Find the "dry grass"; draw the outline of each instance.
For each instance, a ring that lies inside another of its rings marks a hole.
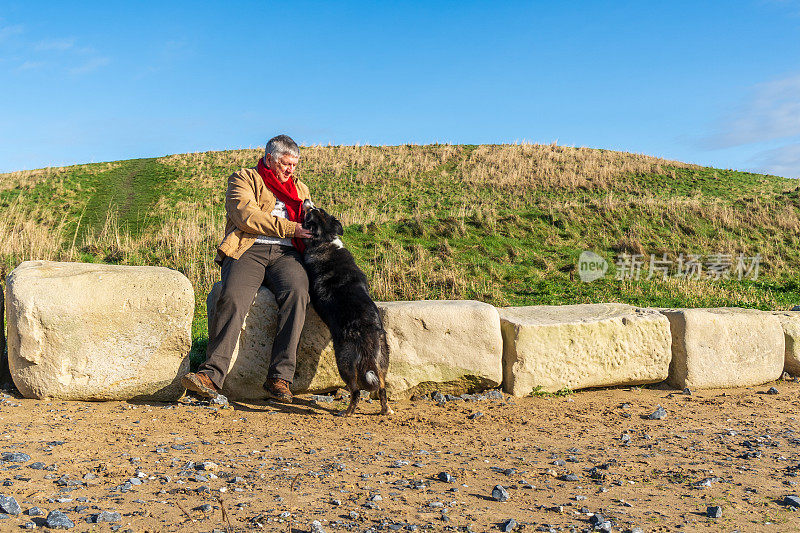
[[[482,300],[501,302],[499,287],[490,279],[473,275],[469,268],[451,261],[452,251],[446,241],[435,256],[422,246],[417,245],[408,250],[392,240],[384,246],[377,248],[372,262],[371,289],[374,296],[380,300],[458,299],[466,299],[473,295],[480,295]]]
[[[665,166],[680,168],[701,168],[694,165],[661,159],[645,155],[596,149],[534,144],[519,144],[515,145],[482,145],[477,147],[466,160],[460,162],[457,171],[467,182],[478,185],[486,185],[517,190],[531,188],[563,189],[572,190],[580,188],[609,189],[619,177],[634,174],[667,174]]]
[[[507,187],[540,187],[574,189],[582,187],[609,188],[615,179],[629,174],[670,174],[664,167],[696,169],[701,167],[676,161],[667,160],[646,155],[588,148],[523,143],[511,145],[479,145],[473,151],[462,145],[338,146],[311,146],[302,148],[299,175],[306,173],[342,178],[364,184],[400,179],[404,180],[418,175],[436,171],[443,177],[452,173],[441,167],[450,163],[456,166],[452,174],[471,184]],[[177,168],[192,169],[200,183],[217,183],[212,171],[222,168],[234,169],[253,165],[264,154],[260,148],[227,151],[181,154],[163,157],[159,161]]]

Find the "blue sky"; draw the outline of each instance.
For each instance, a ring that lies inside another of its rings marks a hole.
[[[0,6],[0,172],[40,167],[262,145],[272,134],[287,133],[304,144],[498,143],[523,141],[594,147],[637,152],[702,164],[800,177],[800,1],[674,2],[405,2],[401,3],[307,2],[44,2],[5,0]]]

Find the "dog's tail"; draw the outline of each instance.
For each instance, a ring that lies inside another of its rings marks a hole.
[[[358,355],[356,363],[356,374],[363,390],[377,391],[384,386],[382,377],[385,375],[385,371],[381,371],[381,362],[383,353],[382,331],[377,331],[375,335],[369,335],[369,341],[361,343],[358,350]]]
[[[380,385],[380,381],[376,372],[372,370],[368,370],[365,374],[365,380],[368,385],[370,385],[370,390],[374,390],[378,389]]]

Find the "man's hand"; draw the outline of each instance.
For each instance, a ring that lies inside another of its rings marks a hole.
[[[298,224],[296,227],[294,235],[295,238],[311,238],[311,234],[309,231]]]

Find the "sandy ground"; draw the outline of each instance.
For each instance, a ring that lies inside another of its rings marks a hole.
[[[301,396],[293,405],[237,403],[223,410],[195,400],[176,404],[92,403],[28,400],[5,394],[0,405],[0,451],[28,454],[0,465],[0,493],[15,498],[24,513],[0,520],[1,531],[18,531],[26,526],[43,528],[46,514],[58,508],[75,523],[74,531],[272,531],[311,531],[316,519],[324,531],[499,531],[506,519],[515,519],[519,531],[587,531],[594,513],[602,514],[618,532],[637,527],[645,531],[800,531],[799,512],[783,504],[784,496],[800,492],[796,470],[800,465],[800,437],[797,419],[799,383],[782,381],[749,389],[695,391],[691,396],[664,389],[625,389],[584,391],[564,397],[435,402],[428,399],[392,403],[394,416],[377,417],[378,402],[362,403],[356,416],[344,420],[331,414],[344,403],[322,403]],[[118,522],[89,523],[101,510],[121,513]],[[509,501],[494,501],[491,490],[500,484],[508,491]],[[645,419],[659,404],[669,413],[664,420]],[[708,506],[721,506],[721,518],[706,517]],[[45,514],[33,517],[25,513],[36,506]],[[443,471],[454,478],[450,483],[437,479]],[[772,384],[778,389],[778,395],[763,394]],[[577,474],[577,481],[565,480],[566,474]]]

